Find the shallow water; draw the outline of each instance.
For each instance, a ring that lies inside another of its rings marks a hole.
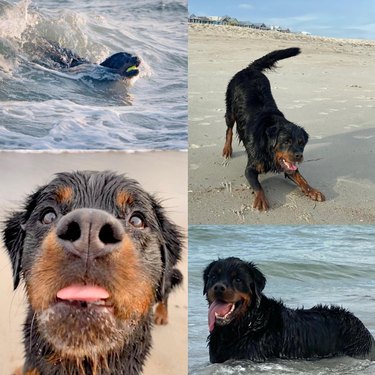
[[[265,363],[255,363],[248,361],[239,361],[222,364],[210,364],[206,339],[208,334],[207,319],[207,303],[202,294],[203,287],[202,272],[206,265],[219,257],[237,256],[243,259],[255,262],[268,279],[264,292],[268,296],[283,300],[286,305],[293,308],[302,307],[309,308],[319,303],[340,305],[348,309],[361,319],[370,332],[375,336],[375,280],[374,276],[375,262],[375,227],[369,226],[189,226],[189,374],[194,375],[279,374],[310,374],[314,375],[357,374],[375,374],[375,363],[365,360],[359,360],[347,357],[310,361],[298,361],[276,360]]]
[[[125,2],[118,0],[92,1],[88,2],[45,0],[32,2],[26,0],[9,2],[0,0],[0,149],[39,149],[187,149],[187,0],[142,0],[135,2]],[[94,63],[100,63],[111,54],[122,51],[138,55],[142,61],[139,75],[131,85],[110,75],[101,73],[93,65],[85,71],[65,72],[49,69],[34,61],[38,51],[30,50],[30,45],[44,39],[56,42]]]

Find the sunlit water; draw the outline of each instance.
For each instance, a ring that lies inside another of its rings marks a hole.
[[[359,360],[347,357],[310,361],[301,361],[275,360],[264,363],[255,363],[248,361],[239,361],[222,364],[210,364],[206,339],[208,334],[207,317],[208,310],[206,301],[202,294],[203,287],[202,272],[206,265],[219,257],[236,256],[256,263],[267,278],[267,284],[264,292],[267,296],[282,299],[287,306],[294,308],[303,306],[309,308],[319,303],[340,305],[350,310],[363,322],[373,335],[375,335],[375,227],[365,226],[189,226],[189,375],[283,374],[342,375],[375,374],[375,363],[365,360]]]
[[[117,0],[79,1],[68,0],[10,1],[0,0],[0,149],[82,149],[187,149],[187,0],[140,0],[133,2]],[[43,67],[41,62],[34,62],[35,56],[29,45],[37,45],[40,39],[54,41],[94,63],[98,64],[111,54],[122,51],[138,55],[142,61],[139,76],[130,84],[109,74],[104,74],[93,66],[73,72],[59,71]]]

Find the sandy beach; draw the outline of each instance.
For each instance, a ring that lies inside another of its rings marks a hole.
[[[9,211],[18,207],[22,203],[24,198],[42,184],[47,183],[56,172],[78,170],[111,170],[126,174],[139,181],[146,190],[161,199],[171,219],[187,232],[187,152],[150,152],[129,154],[118,152],[95,153],[91,152],[73,153],[32,153],[0,152],[0,170],[2,183],[0,185],[0,223]],[[185,277],[183,286],[171,294],[169,301],[169,325],[153,327],[153,348],[143,374],[150,375],[161,374],[166,375],[187,374],[187,253],[185,249],[183,260],[179,266]],[[2,299],[2,306],[0,314],[0,375],[10,375],[14,369],[23,364],[22,326],[24,319],[25,298],[22,285],[13,293],[11,267],[3,245],[0,245],[0,269],[1,273],[0,292]]]
[[[375,41],[346,40],[280,33],[275,31],[262,31],[226,26],[189,25],[189,224],[356,224],[375,223],[375,171],[374,167],[375,113]],[[224,97],[227,84],[233,75],[254,60],[273,50],[299,46],[302,51],[301,55],[279,62],[277,70],[267,73],[276,103],[287,119],[304,127],[310,136],[304,155],[305,160],[299,170],[311,185],[324,193],[327,201],[323,203],[315,202],[304,196],[292,182],[285,180],[283,175],[269,174],[261,175],[260,179],[271,207],[267,213],[261,213],[252,209],[253,195],[244,175],[247,158],[243,147],[234,139],[234,155],[226,165],[221,157],[226,127],[224,119],[225,109]]]

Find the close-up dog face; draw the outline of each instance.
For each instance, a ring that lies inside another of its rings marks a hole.
[[[298,168],[297,164],[302,164],[304,148],[308,141],[308,134],[303,128],[289,122],[285,122],[282,124],[276,124],[267,129],[267,134],[274,156],[274,162],[277,168],[280,172],[289,173],[295,172]]]
[[[39,332],[62,358],[78,358],[89,355],[96,357],[104,356],[109,351],[121,348],[124,343],[131,341],[132,335],[139,323],[148,319],[157,294],[163,289],[169,251],[178,251],[170,247],[179,245],[180,232],[166,217],[160,204],[133,180],[110,172],[59,173],[51,183],[40,188],[28,198],[23,210],[14,213],[6,222],[4,240],[12,262],[15,289],[19,283],[20,278],[24,278],[35,330],[37,325]]]
[[[230,324],[233,321],[241,318],[249,309],[255,309],[259,306],[261,298],[261,293],[265,286],[266,279],[253,263],[248,263],[234,257],[224,259],[220,259],[209,264],[204,271],[203,275],[204,285],[203,295],[204,293],[209,304],[208,321],[210,333],[212,332],[216,325],[223,326]]]

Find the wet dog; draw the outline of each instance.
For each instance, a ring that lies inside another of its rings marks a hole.
[[[140,373],[151,346],[152,309],[156,302],[155,322],[162,324],[167,322],[167,304],[170,291],[182,281],[182,274],[174,267],[180,258],[181,250],[181,233],[178,227],[168,219],[161,205],[136,182],[126,177],[109,172],[84,172],[60,173],[48,184],[41,187],[28,197],[23,209],[13,213],[6,221],[3,238],[12,263],[15,289],[23,278],[27,294],[28,308],[24,331],[25,358],[23,374],[48,375],[97,375],[112,374],[135,375]]]
[[[99,64],[94,64],[85,58],[83,58],[71,50],[61,46],[56,42],[41,38],[39,38],[31,43],[25,43],[22,48],[32,56],[32,61],[51,69],[62,71],[81,72],[85,70],[85,67],[97,67],[97,69],[102,69],[109,73],[115,74],[128,79],[137,76],[139,73],[139,66],[141,63],[140,57],[124,52],[119,52],[112,55]]]
[[[226,93],[226,112],[225,116],[227,128],[225,144],[223,150],[223,156],[228,159],[232,154],[233,127],[236,122],[238,136],[247,151],[248,161],[245,172],[246,177],[255,194],[253,207],[261,211],[268,210],[269,205],[262,187],[258,179],[259,174],[270,172],[282,172],[299,186],[303,193],[316,201],[324,201],[325,197],[321,192],[311,187],[299,172],[297,164],[303,162],[303,152],[308,139],[308,134],[303,128],[287,120],[277,107],[272,95],[269,80],[262,72],[273,68],[278,60],[289,58],[300,53],[300,48],[289,48],[289,49],[274,51],[255,61],[246,68],[237,73],[229,82]]]
[[[348,311],[340,307],[319,305],[309,309],[290,309],[281,302],[265,296],[262,292],[266,283],[266,278],[253,263],[243,261],[238,258],[231,257],[224,259],[220,259],[209,264],[203,272],[204,290],[209,306],[208,318],[210,335],[208,336],[210,361],[214,363],[220,363],[232,359],[248,359],[254,361],[264,361],[276,358],[291,359],[304,359],[325,358],[345,355],[359,358],[375,360],[375,343],[373,337],[360,320]]]

